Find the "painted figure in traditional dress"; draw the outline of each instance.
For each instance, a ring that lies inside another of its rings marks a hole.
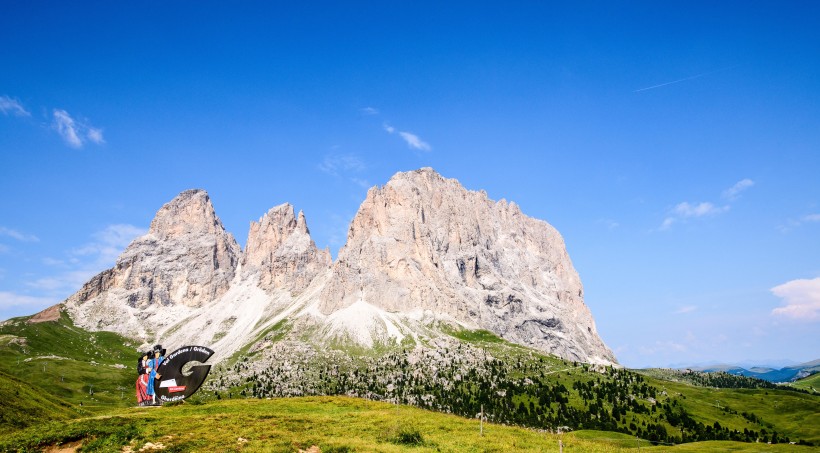
[[[156,372],[164,359],[164,355],[165,351],[161,345],[155,345],[153,349],[153,358],[148,360],[148,366],[150,367],[150,371],[148,375],[148,394],[151,398],[153,404],[157,404],[155,391],[154,390],[154,383],[156,379],[160,379],[161,375]]]
[[[141,355],[143,356],[139,359],[137,368],[138,372],[138,378],[136,382],[136,396],[138,405],[142,406],[147,404],[151,401],[151,397],[148,394],[148,388],[149,372],[148,365],[150,353],[147,352]]]

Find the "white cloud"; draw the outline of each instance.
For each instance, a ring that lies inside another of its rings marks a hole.
[[[105,143],[101,129],[92,126],[85,121],[76,121],[67,111],[60,109],[53,109],[53,121],[52,126],[68,145],[74,148],[81,148],[86,140],[89,140],[96,144],[100,144]]]
[[[738,182],[730,188],[725,190],[722,194],[723,198],[731,201],[735,200],[739,197],[740,193],[753,186],[754,182],[750,179],[746,178]]]
[[[680,307],[680,308],[673,312],[673,314],[683,314],[690,313],[696,310],[697,310],[698,307],[693,305],[688,305],[686,306]]]
[[[146,233],[145,229],[126,224],[113,224],[91,235],[93,240],[71,251],[66,259],[72,269],[26,282],[27,286],[43,293],[57,297],[64,297],[77,290],[92,277],[103,270],[112,267],[115,263],[117,258],[133,239]],[[45,262],[50,265],[65,268],[64,261],[48,257]]]
[[[89,125],[87,136],[89,140],[96,144],[101,144],[105,143],[105,141],[102,134],[102,130],[98,128],[90,127]]]
[[[664,220],[660,227],[660,230],[668,230],[672,225],[680,220],[690,218],[697,218],[706,216],[719,214],[729,210],[729,206],[718,207],[709,202],[694,203],[682,202],[670,210],[669,214]]]
[[[106,266],[112,264],[122,252],[134,239],[147,233],[146,229],[127,224],[114,224],[108,226],[104,229],[93,234],[94,241],[74,250],[73,253],[79,256],[95,256],[97,261],[101,264]]]
[[[408,132],[400,131],[399,134],[407,143],[410,148],[425,151],[431,151],[431,148],[429,144],[423,141],[416,135],[412,133]]]
[[[806,321],[815,321],[820,319],[820,277],[812,279],[799,279],[790,281],[771,289],[771,292],[776,296],[784,300],[785,305],[772,310],[773,315]]]
[[[802,217],[797,220],[790,218],[786,220],[783,224],[777,226],[777,229],[783,233],[787,233],[801,226],[806,223],[811,223],[820,222],[820,214],[810,214]]]
[[[657,341],[651,346],[642,346],[638,349],[642,355],[654,355],[660,353],[679,353],[687,351],[687,347],[685,345],[671,341]]]
[[[69,292],[73,292],[79,289],[88,281],[103,269],[93,270],[74,270],[47,277],[40,278],[32,281],[26,282],[26,286],[44,293],[57,294],[66,294]]]
[[[54,121],[53,125],[56,131],[61,135],[68,145],[79,149],[82,145],[82,141],[78,134],[77,127],[74,120],[65,110],[56,109],[53,111]]]
[[[382,124],[384,129],[388,134],[393,134],[397,132],[402,139],[407,143],[409,148],[424,151],[431,151],[431,146],[427,143],[423,141],[420,137],[413,133],[405,131],[399,131],[395,128],[386,122]]]
[[[13,308],[25,308],[31,311],[39,311],[43,308],[56,304],[58,301],[52,298],[27,296],[5,291],[0,291],[0,309],[5,310]]]
[[[5,236],[10,237],[19,241],[26,242],[37,242],[40,240],[37,236],[29,234],[21,233],[15,230],[0,226],[0,236]]]
[[[676,215],[681,218],[700,217],[717,214],[727,211],[729,208],[728,206],[718,207],[709,202],[704,202],[692,204],[687,202],[682,202],[675,206],[672,211]]]
[[[365,115],[377,115],[379,114],[379,110],[373,107],[367,107],[360,109],[361,113]]]
[[[27,117],[31,115],[23,106],[18,100],[11,98],[4,95],[0,97],[0,112],[6,115],[12,114],[16,116],[23,117],[23,116]]]
[[[336,176],[343,172],[350,172],[348,171],[359,172],[366,169],[366,164],[358,156],[351,154],[338,154],[336,155],[327,155],[318,166],[319,170],[325,173]]]
[[[360,187],[364,189],[368,189],[373,186],[370,182],[364,179],[357,178],[353,177],[354,178],[350,178],[351,182],[352,182]]]

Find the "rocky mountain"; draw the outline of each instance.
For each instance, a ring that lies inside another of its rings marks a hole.
[[[596,362],[615,362],[614,357],[597,335],[593,318],[583,300],[583,288],[559,233],[548,223],[525,216],[514,203],[491,201],[485,193],[468,191],[454,179],[445,179],[430,168],[397,174],[383,188],[371,188],[351,224],[347,240],[316,305],[334,331],[352,333],[357,341],[370,346],[377,338],[388,336],[400,341],[406,336],[415,337],[420,328],[439,319],[460,324],[468,328],[488,330],[509,341],[552,353],[569,359]]]
[[[508,341],[551,353],[566,359],[596,363],[616,363],[616,359],[597,334],[592,316],[583,299],[583,288],[559,233],[546,222],[525,216],[515,203],[490,200],[485,193],[466,190],[456,179],[447,179],[428,168],[397,174],[384,186],[371,188],[350,225],[347,242],[333,263],[328,250],[319,250],[311,238],[304,214],[288,204],[276,206],[251,225],[244,251],[223,228],[204,190],[185,191],[159,210],[147,235],[136,239],[119,258],[115,267],[99,274],[63,303],[76,324],[92,330],[110,330],[151,343],[160,341],[166,344],[200,343],[210,345],[222,359],[243,347],[259,350],[272,345],[271,330],[285,323],[292,327],[284,336],[293,341],[357,345],[423,344],[454,331],[484,329]]]
[[[175,322],[175,318],[190,312],[212,300],[218,299],[227,292],[234,277],[241,253],[240,248],[231,234],[226,232],[215,212],[209,197],[204,190],[187,190],[159,209],[151,224],[149,232],[133,241],[118,259],[115,267],[97,275],[63,303],[78,326],[93,330],[111,330],[129,337],[148,338]]]

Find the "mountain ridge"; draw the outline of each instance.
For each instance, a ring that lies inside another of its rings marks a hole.
[[[219,220],[207,193],[203,189],[185,190],[158,211],[147,234],[134,240],[117,260],[116,266],[97,275],[63,303],[78,325],[93,330],[109,330],[151,342],[211,344],[222,359],[285,319],[319,342],[349,341],[366,347],[424,341],[442,334],[439,323],[473,330],[485,328],[504,339],[568,359],[594,363],[617,364],[615,357],[597,334],[594,320],[583,300],[583,288],[558,231],[546,222],[526,216],[515,203],[490,200],[484,191],[468,191],[455,179],[446,179],[430,168],[395,174],[384,186],[371,188],[350,225],[347,242],[334,262],[328,250],[319,250],[311,238],[305,215],[286,203],[275,206],[251,224],[244,251]]]

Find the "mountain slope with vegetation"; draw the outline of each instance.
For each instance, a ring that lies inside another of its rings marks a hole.
[[[135,365],[138,358],[137,348],[134,342],[111,332],[90,332],[76,326],[64,312],[57,312],[53,320],[32,322],[32,317],[13,318],[0,324],[0,370],[24,382],[85,410],[94,411],[130,405],[133,401],[136,376]]]
[[[708,374],[684,375],[685,380],[650,372],[645,374],[618,368],[569,362],[506,342],[488,332],[463,331],[453,333],[453,338],[402,347],[396,346],[365,354],[343,349],[336,350],[287,341],[275,341],[276,333],[272,333],[270,341],[219,366],[207,386],[209,398],[258,398],[318,395],[346,395],[410,405],[473,418],[482,413],[491,421],[553,431],[591,429],[620,432],[659,443],[674,443],[713,440],[816,443],[820,442],[820,400],[815,396],[759,380],[725,374],[714,376]]]

